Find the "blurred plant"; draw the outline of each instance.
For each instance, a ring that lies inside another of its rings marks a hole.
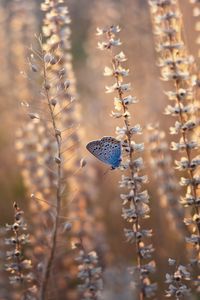
[[[36,10],[35,4],[33,0],[28,1],[22,0],[16,0],[8,2],[10,13],[9,25],[8,32],[9,30],[10,54],[9,60],[11,72],[10,73],[10,77],[11,81],[15,83],[11,92],[11,96],[12,104],[15,109],[14,114],[19,113],[18,106],[20,101],[24,101],[32,99],[32,94],[30,93],[31,87],[29,79],[25,80],[24,79],[28,70],[28,63],[27,65],[25,59],[28,55],[28,46],[33,42],[32,38],[37,32],[37,26],[35,14]],[[22,119],[23,121],[23,116],[20,115]],[[21,72],[22,76],[19,76]]]
[[[0,298],[4,299],[7,297],[9,288],[10,287],[8,283],[7,276],[7,272],[6,272],[4,267],[6,260],[6,250],[7,246],[5,244],[6,229],[5,227],[1,227],[0,230],[0,266],[1,266],[0,271],[0,279],[1,277],[0,286]],[[10,296],[10,293],[9,294]]]
[[[24,191],[19,174],[19,168],[13,168],[14,164],[16,167],[16,160],[15,149],[13,146],[15,137],[16,121],[17,118],[19,124],[23,118],[21,114],[19,119],[19,109],[18,111],[19,101],[23,99],[27,94],[27,80],[25,84],[20,72],[25,67],[27,50],[25,45],[30,43],[30,37],[27,33],[31,34],[36,32],[36,26],[34,10],[34,1],[6,1],[2,0],[0,6],[0,20],[1,24],[0,37],[1,38],[0,55],[2,63],[1,66],[1,71],[3,75],[0,80],[1,98],[1,106],[0,106],[2,126],[0,132],[0,137],[1,159],[0,163],[2,168],[2,175],[6,172],[7,176],[5,176],[1,175],[2,197],[7,199],[10,204],[14,196],[17,202],[22,200]],[[12,207],[3,201],[1,203],[1,210],[6,210]],[[8,184],[7,177],[8,175],[10,178]],[[4,131],[4,125],[8,129]],[[6,195],[2,196],[4,192]],[[31,94],[29,90],[29,96]]]
[[[130,118],[129,105],[137,102],[137,98],[130,96],[125,96],[125,93],[130,90],[130,83],[124,83],[124,77],[128,76],[129,70],[125,69],[122,65],[126,58],[123,52],[116,54],[113,47],[120,47],[121,43],[117,36],[120,29],[118,26],[110,26],[112,27],[102,29],[98,28],[96,34],[105,36],[106,40],[98,43],[99,50],[109,50],[111,57],[112,67],[105,67],[104,74],[106,76],[111,76],[115,79],[115,83],[111,86],[106,86],[106,92],[108,93],[117,92],[117,96],[114,98],[115,110],[112,114],[112,117],[117,118],[123,118],[124,122],[124,127],[116,127],[117,138],[121,141],[121,143],[123,154],[122,156],[123,160],[121,164],[121,169],[125,174],[122,175],[122,179],[119,184],[121,188],[125,189],[128,192],[120,195],[123,202],[122,217],[129,223],[133,223],[132,228],[124,229],[125,235],[128,242],[135,243],[135,251],[137,263],[136,267],[131,268],[132,275],[134,276],[134,283],[137,287],[139,299],[143,299],[154,295],[156,288],[156,284],[151,284],[149,277],[150,273],[154,272],[155,264],[153,261],[144,265],[143,261],[146,259],[150,259],[154,250],[152,245],[145,245],[144,240],[152,236],[152,230],[142,229],[141,226],[141,220],[149,217],[150,210],[148,205],[149,199],[147,191],[141,191],[142,185],[147,181],[147,177],[140,174],[143,163],[142,158],[135,158],[134,154],[143,151],[144,146],[133,141],[133,135],[141,133],[140,125],[135,125],[133,128],[130,124]]]
[[[61,1],[46,1],[42,4],[42,8],[45,12],[43,31],[46,40],[39,39],[40,49],[31,49],[32,54],[29,59],[29,65],[36,82],[44,82],[40,95],[40,100],[22,103],[27,110],[31,121],[28,126],[18,133],[17,147],[20,151],[19,158],[23,166],[25,178],[27,185],[32,192],[32,212],[36,215],[40,210],[40,222],[35,218],[35,242],[35,252],[38,257],[38,271],[43,272],[40,289],[40,299],[45,298],[50,291],[49,280],[56,255],[57,264],[55,268],[59,267],[57,278],[57,283],[61,290],[57,289],[56,293],[62,292],[63,284],[63,272],[68,259],[64,259],[61,272],[61,260],[67,252],[67,246],[58,238],[62,226],[62,233],[68,232],[69,225],[72,237],[81,234],[83,239],[86,235],[89,249],[95,234],[91,225],[93,221],[86,210],[90,202],[90,196],[85,189],[85,178],[78,174],[85,164],[81,158],[79,140],[82,135],[79,125],[79,106],[76,102],[74,96],[76,92],[74,75],[72,70],[69,38],[70,32],[69,26],[70,20],[67,7]],[[43,263],[46,252],[45,247],[49,248],[49,256],[45,258],[47,263]],[[68,212],[68,218],[66,218],[66,207]],[[68,198],[68,203],[63,202]],[[62,216],[59,214],[62,208]],[[65,291],[69,288],[65,286]]]
[[[196,19],[197,17],[197,20],[195,24],[195,29],[198,33],[200,30],[200,23],[198,19],[200,15],[200,8],[199,4],[200,4],[199,0],[189,0],[190,3],[194,5],[193,10],[193,15]],[[200,43],[200,37],[199,34],[196,40],[197,45],[199,45]],[[198,52],[198,57],[200,57],[200,49]]]
[[[81,236],[78,242],[73,245],[78,249],[79,249],[79,254],[76,260],[78,264],[78,270],[79,268],[78,277],[82,282],[78,287],[80,292],[80,296],[82,300],[87,300],[91,299],[92,300],[98,300],[101,294],[101,291],[103,288],[102,274],[102,270],[99,266],[98,257],[96,252],[92,251],[88,253],[84,247],[83,242]]]
[[[50,53],[55,52],[56,63],[51,71],[53,75],[58,78],[61,87],[67,87],[58,93],[57,98],[59,100],[60,110],[62,110],[62,123],[65,128],[71,129],[62,135],[67,136],[66,141],[66,147],[62,153],[64,160],[64,164],[65,174],[67,178],[67,188],[69,195],[73,195],[73,198],[68,199],[66,206],[68,216],[73,223],[70,233],[71,239],[74,243],[81,236],[87,249],[92,249],[97,248],[99,252],[102,252],[102,238],[99,242],[96,238],[98,230],[94,230],[94,217],[96,209],[92,202],[96,193],[91,193],[92,189],[92,185],[95,178],[95,175],[91,167],[87,166],[87,173],[83,171],[86,163],[82,157],[82,145],[84,134],[84,128],[82,124],[81,111],[81,104],[77,100],[76,82],[72,66],[71,43],[70,39],[71,31],[69,25],[71,22],[69,15],[68,9],[64,1],[59,1],[46,1],[41,5],[41,9],[45,12],[43,29],[43,33],[46,39],[44,45],[44,49]],[[66,260],[70,270],[69,259]],[[71,280],[74,280],[73,275],[71,273]],[[102,233],[98,232],[99,238]],[[62,264],[66,265],[65,260]],[[70,263],[73,264],[73,259]]]
[[[0,96],[8,97],[8,87],[10,82],[9,75],[9,62],[8,51],[5,51],[9,49],[8,40],[6,37],[7,28],[8,18],[8,11],[9,10],[5,9],[4,5],[1,5],[0,8],[0,22],[1,26],[0,31],[0,40],[4,41],[4,43],[1,43],[0,48],[0,56],[3,57],[1,69],[4,74],[0,81],[1,94],[3,94]]]
[[[106,65],[109,61],[109,57],[102,57],[103,61],[99,59],[98,54],[98,50],[96,46],[96,39],[94,39],[94,33],[99,24],[102,24],[102,27],[106,26],[108,23],[113,24],[119,23],[120,15],[119,3],[115,1],[111,0],[104,0],[100,1],[94,1],[89,8],[89,15],[90,25],[88,30],[87,39],[84,46],[84,49],[87,55],[85,68],[78,71],[85,82],[87,86],[88,92],[84,98],[84,90],[82,91],[83,95],[83,100],[86,96],[90,100],[83,104],[85,108],[83,112],[87,113],[91,120],[87,123],[92,123],[94,127],[96,127],[98,131],[104,129],[101,120],[102,111],[110,105],[108,101],[104,102],[101,100],[105,97],[104,90],[104,85],[101,79],[102,79],[101,68],[102,64]],[[105,124],[107,132],[109,130],[108,126],[112,128],[112,124]],[[95,118],[91,118],[96,111],[99,111]],[[87,83],[89,80],[93,82],[92,86],[87,84]],[[99,129],[99,121],[102,124]],[[87,128],[88,132],[92,126]],[[99,132],[100,135],[103,132]]]
[[[196,78],[194,76],[194,93],[195,91],[194,98],[198,100],[196,101],[198,106],[199,106],[199,102],[198,99],[200,99],[200,75],[199,62],[200,52],[199,48],[200,40],[200,36],[197,36],[196,40],[197,48],[198,52],[196,57],[195,55],[195,59],[193,64],[194,68],[193,73],[195,74]],[[191,3],[194,4],[193,11],[193,15],[195,19],[195,29],[197,32],[197,34],[200,30],[200,23],[199,19],[200,15],[200,5],[199,7],[200,2],[197,0],[190,0]],[[195,131],[195,137],[198,141],[199,139],[199,128],[196,128]],[[199,118],[199,114],[200,108],[198,108],[198,116]],[[196,20],[197,18],[197,22]]]
[[[31,200],[29,203],[31,214],[32,231],[34,232],[32,239],[33,250],[38,273],[37,276],[40,276],[43,269],[43,262],[46,255],[46,249],[48,248],[49,238],[48,234],[46,234],[49,230],[49,226],[52,226],[51,209],[52,204],[55,209],[55,190],[56,174],[54,171],[54,159],[56,148],[56,143],[49,129],[49,120],[45,120],[46,109],[48,106],[43,105],[40,100],[41,99],[39,81],[42,78],[37,78],[39,71],[41,71],[37,65],[38,55],[35,61],[32,55],[28,60],[27,65],[22,73],[23,77],[19,76],[22,83],[19,84],[21,88],[17,95],[23,100],[21,102],[22,108],[28,112],[29,119],[22,118],[23,122],[20,128],[17,129],[16,138],[16,148],[18,151],[18,161],[22,170],[22,174],[25,186],[27,189],[30,196],[31,193]],[[21,42],[21,49],[19,53],[23,55],[23,63],[21,57],[15,60],[21,65],[17,65],[18,69],[22,68],[26,57],[28,56],[25,45]],[[35,32],[29,31],[29,37],[30,41],[26,42],[27,46],[33,43],[33,37]],[[56,106],[56,99],[53,100],[52,107]],[[44,116],[44,120],[39,119],[40,114]],[[23,4],[25,8],[31,4]],[[30,7],[33,18],[33,10]]]
[[[158,192],[160,197],[159,199],[159,203],[164,211],[166,216],[168,220],[168,224],[173,230],[176,229],[176,234],[186,233],[184,225],[182,221],[184,217],[183,209],[178,200],[179,197],[180,187],[178,184],[172,164],[172,158],[169,152],[169,146],[167,142],[165,132],[161,130],[159,124],[155,125],[150,125],[147,127],[148,133],[148,147],[150,154],[150,161],[154,176],[157,181],[159,180]]]
[[[30,117],[30,120],[27,120],[27,124],[25,123],[23,127],[17,130],[16,147],[18,151],[18,162],[21,166],[23,179],[29,196],[31,192],[29,204],[31,229],[31,239],[33,258],[33,263],[36,265],[35,272],[39,279],[44,268],[44,262],[49,243],[49,227],[54,225],[51,214],[52,208],[55,208],[55,188],[56,174],[53,169],[53,159],[52,157],[55,153],[55,144],[52,140],[52,136],[50,136],[49,130],[45,123],[37,119]],[[30,116],[32,109],[36,110],[36,107],[30,104],[27,108]],[[41,115],[42,111],[40,111]]]
[[[6,253],[8,262],[6,265],[6,269],[10,274],[9,280],[11,285],[17,286],[21,286],[21,292],[23,295],[21,299],[35,299],[35,293],[37,290],[33,284],[34,278],[32,271],[32,267],[31,260],[25,259],[24,258],[25,245],[29,242],[29,235],[25,232],[27,232],[27,226],[24,221],[23,216],[24,212],[18,207],[17,203],[14,203],[13,205],[15,213],[14,218],[14,223],[11,225],[6,225],[6,230],[12,235],[5,239],[5,243],[10,249]]]
[[[107,267],[103,274],[103,281],[104,285],[103,287],[102,298],[108,300],[106,299],[113,300],[121,300],[125,299],[127,300],[131,300],[135,299],[135,296],[130,288],[131,275],[127,272],[126,264],[120,267],[115,265],[116,266]]]
[[[62,201],[65,189],[65,185],[63,151],[63,146],[64,142],[63,137],[63,132],[67,128],[63,128],[62,117],[62,113],[63,109],[59,107],[59,101],[55,101],[57,93],[61,92],[69,86],[61,86],[59,79],[56,79],[52,71],[53,67],[56,63],[55,53],[46,52],[43,48],[43,44],[41,39],[39,39],[40,49],[36,50],[32,49],[32,53],[30,59],[31,66],[35,66],[37,69],[38,76],[40,76],[43,83],[42,86],[41,95],[42,99],[40,104],[41,108],[38,113],[29,113],[30,119],[38,121],[45,125],[46,132],[45,132],[48,143],[52,143],[53,147],[52,152],[50,150],[50,162],[48,163],[48,167],[54,175],[54,179],[52,180],[51,193],[52,191],[51,198],[43,201],[49,203],[51,217],[50,219],[52,223],[50,230],[48,227],[49,234],[48,239],[49,253],[46,258],[46,262],[43,268],[43,272],[40,289],[40,299],[45,299],[47,296],[49,281],[52,271],[52,267],[55,259],[55,255],[57,247],[60,224],[60,216]]]
[[[200,160],[197,151],[199,148],[199,143],[194,134],[199,125],[199,120],[197,117],[198,105],[195,98],[195,90],[194,88],[196,77],[192,76],[193,62],[193,58],[188,55],[182,36],[182,23],[181,14],[178,5],[178,1],[174,0],[153,0],[149,2],[151,10],[153,26],[156,37],[156,49],[159,54],[159,65],[161,68],[162,80],[167,81],[171,81],[174,85],[174,90],[166,92],[170,101],[175,101],[174,105],[168,105],[165,110],[165,114],[170,115],[177,118],[174,127],[170,127],[170,133],[173,135],[179,135],[179,141],[171,142],[171,150],[184,152],[185,156],[180,158],[180,160],[175,160],[176,169],[183,172],[186,177],[181,177],[180,184],[186,192],[186,196],[181,198],[181,202],[186,209],[186,215],[184,222],[192,234],[186,237],[186,241],[188,246],[193,249],[193,254],[190,260],[193,270],[199,266],[200,233],[199,194],[199,170]],[[193,279],[195,285],[199,286],[199,277]],[[199,274],[198,269],[196,273]]]
[[[188,298],[186,297],[190,296],[190,290],[187,285],[187,281],[191,281],[191,277],[190,273],[185,266],[176,264],[178,263],[175,261],[177,260],[171,259],[168,260],[169,266],[175,266],[175,270],[173,274],[166,273],[166,283],[169,284],[168,290],[166,292],[166,297],[170,298],[172,297],[178,300],[185,298]]]
[[[169,152],[169,148],[168,144],[166,140],[165,133],[161,130],[158,124],[154,126],[150,125],[148,127],[149,134],[148,138],[148,142],[150,151],[152,168],[155,179],[159,182],[158,192],[160,196],[158,203],[162,208],[164,213],[164,217],[162,214],[162,220],[166,217],[167,221],[167,225],[172,231],[176,230],[175,234],[182,242],[182,238],[188,233],[182,221],[184,218],[184,214],[183,209],[178,201],[179,198],[180,188],[173,169],[172,162],[172,158]],[[166,283],[169,284],[169,289],[166,293],[166,297],[174,297],[174,295],[176,299],[181,299],[185,297],[190,293],[190,289],[185,285],[183,281],[185,278],[186,267],[181,265],[179,266],[175,266],[175,270],[174,274],[170,274],[166,273]],[[168,258],[168,262],[170,266],[175,265],[176,261]],[[167,233],[165,233],[166,240],[168,241]],[[187,271],[187,275],[190,275],[189,271]],[[166,246],[163,242],[163,247],[167,247]],[[181,249],[184,253],[185,248]],[[166,227],[166,222],[164,222],[164,226]],[[164,227],[161,232],[166,229]],[[190,280],[190,277],[185,279]],[[159,240],[162,238],[160,236]]]
[[[74,221],[83,224],[75,224],[72,229],[75,227],[77,231],[83,230],[85,220],[81,220],[81,216],[85,213],[82,211],[78,212],[81,208],[81,203],[86,209],[90,196],[84,186],[84,181],[87,182],[87,178],[82,173],[82,167],[84,167],[82,156],[81,142],[83,138],[84,130],[80,124],[81,120],[80,104],[75,98],[77,93],[76,90],[76,83],[73,71],[72,62],[72,56],[70,52],[71,47],[70,36],[71,32],[69,25],[71,21],[69,16],[68,9],[63,1],[44,1],[41,7],[45,14],[44,20],[43,33],[46,38],[44,46],[45,50],[51,53],[56,51],[56,63],[51,71],[52,71],[55,77],[59,80],[61,87],[66,87],[66,89],[62,89],[57,96],[59,100],[60,109],[62,110],[62,122],[64,127],[69,128],[63,135],[67,136],[66,143],[66,149],[62,153],[65,160],[65,172],[68,180],[67,181],[68,189],[74,194],[74,198],[70,206],[68,204],[68,212]]]

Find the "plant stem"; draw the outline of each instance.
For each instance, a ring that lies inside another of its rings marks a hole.
[[[55,221],[53,226],[52,235],[50,246],[50,252],[45,268],[41,285],[40,292],[40,300],[44,300],[46,297],[47,290],[53,264],[54,261],[57,242],[58,232],[59,223],[59,219],[61,204],[61,150],[61,140],[60,136],[57,131],[56,121],[55,118],[52,106],[50,102],[49,89],[48,91],[47,73],[45,61],[43,59],[43,73],[44,81],[45,95],[47,100],[53,128],[54,132],[54,136],[56,141],[57,151],[57,156],[60,162],[58,163],[57,164],[57,172],[56,170],[57,176],[56,197],[56,202]]]

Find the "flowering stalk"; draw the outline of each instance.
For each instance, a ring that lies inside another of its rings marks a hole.
[[[200,75],[199,62],[198,62],[200,55],[200,51],[199,47],[200,43],[200,35],[198,34],[197,38],[196,39],[197,48],[198,52],[197,53],[197,57],[195,57],[194,68],[194,73],[196,77],[194,82],[195,86],[195,99],[197,99],[196,103],[200,102],[198,100],[200,97]],[[198,0],[190,0],[190,1],[193,5],[193,15],[197,20],[195,23],[195,30],[199,33],[200,29],[200,23],[199,19],[200,15],[200,1]],[[199,137],[199,130],[197,127],[195,134],[196,132],[196,138],[198,141]],[[199,108],[198,113],[200,110]]]
[[[187,54],[187,50],[182,39],[182,20],[178,5],[178,1],[174,0],[153,0],[149,1],[151,9],[153,26],[156,37],[156,48],[159,54],[159,64],[161,68],[162,75],[162,79],[166,81],[171,81],[174,85],[174,90],[166,93],[170,101],[174,101],[174,105],[168,105],[165,111],[166,114],[177,118],[174,127],[170,127],[170,134],[179,136],[179,140],[171,143],[171,150],[184,152],[185,156],[175,163],[177,169],[187,175],[187,177],[181,177],[180,184],[186,191],[185,197],[182,197],[181,202],[185,208],[190,208],[190,210],[185,210],[187,214],[184,222],[192,235],[186,237],[186,242],[193,250],[193,255],[190,261],[193,266],[198,266],[200,243],[200,218],[199,209],[200,201],[198,192],[199,188],[200,178],[198,173],[198,169],[200,165],[200,160],[199,155],[195,156],[199,147],[199,143],[195,136],[195,132],[199,125],[199,120],[197,117],[198,105],[195,100],[195,91],[194,86],[196,77],[192,76],[193,58]],[[197,284],[198,280],[193,282]]]
[[[167,143],[165,140],[165,133],[159,129],[159,125],[153,127],[148,125],[148,130],[150,131],[149,138],[149,147],[151,154],[151,162],[154,174],[156,178],[159,182],[159,186],[158,191],[160,195],[160,199],[159,202],[163,209],[168,222],[167,226],[177,229],[180,229],[180,232],[176,230],[175,234],[178,235],[185,236],[186,232],[187,232],[182,220],[184,218],[183,209],[181,209],[180,204],[177,199],[180,191],[180,188],[176,179],[172,165],[172,158],[169,152],[169,148]],[[169,266],[174,266],[174,271],[171,273],[166,273],[165,277],[166,277],[165,283],[168,284],[168,289],[166,292],[166,297],[174,297],[178,300],[190,294],[190,289],[188,286],[188,281],[190,281],[190,274],[186,267],[182,265],[177,265],[176,261],[169,258],[168,260]],[[166,227],[166,222],[164,222],[164,223]],[[164,218],[162,215],[162,219]]]
[[[185,227],[182,221],[184,217],[184,213],[182,207],[178,201],[178,195],[180,191],[180,186],[179,186],[175,176],[172,164],[172,158],[169,152],[169,146],[166,140],[165,132],[161,130],[158,124],[154,126],[148,125],[148,148],[150,152],[150,162],[153,172],[155,179],[159,180],[159,184],[158,191],[160,198],[159,202],[163,210],[165,210],[165,214],[168,220],[168,224],[172,229],[176,228],[181,229],[181,233],[185,233]]]
[[[132,274],[137,274],[138,278],[136,279],[138,291],[138,296],[140,300],[153,296],[156,288],[156,284],[150,284],[149,273],[153,272],[155,268],[155,264],[153,261],[146,264],[144,264],[144,260],[152,257],[153,247],[144,243],[144,239],[148,238],[152,236],[152,230],[142,229],[141,226],[141,220],[149,217],[149,197],[147,191],[141,191],[142,185],[147,181],[147,177],[140,174],[140,171],[143,165],[142,158],[136,158],[135,153],[143,151],[143,144],[138,144],[133,140],[133,136],[141,133],[141,129],[140,125],[130,126],[130,119],[131,116],[129,110],[130,105],[137,102],[137,99],[129,95],[125,95],[130,89],[130,83],[124,83],[124,77],[128,76],[129,70],[126,70],[122,65],[126,58],[123,52],[115,54],[113,48],[121,45],[120,40],[116,38],[116,35],[120,30],[118,26],[112,26],[105,29],[97,29],[97,35],[106,35],[107,41],[99,42],[98,45],[101,50],[109,50],[111,55],[112,67],[105,67],[104,76],[114,76],[115,82],[112,86],[106,87],[107,93],[117,92],[117,96],[114,98],[114,102],[116,111],[112,112],[112,117],[117,118],[122,118],[125,126],[116,128],[117,138],[121,141],[122,151],[123,152],[122,157],[121,169],[126,175],[122,174],[122,179],[119,184],[126,192],[120,196],[124,206],[122,212],[122,216],[128,223],[132,223],[132,227],[124,230],[128,242],[135,243],[135,251],[137,263],[136,267],[132,268]]]
[[[39,299],[46,299],[50,288],[49,281],[52,274],[52,267],[56,257],[60,259],[60,253],[57,252],[58,248],[60,229],[60,214],[62,201],[64,197],[65,185],[64,175],[66,177],[65,156],[69,159],[70,150],[72,153],[74,146],[74,140],[71,133],[71,129],[74,125],[69,113],[72,109],[71,105],[73,100],[69,91],[69,87],[73,81],[72,78],[68,79],[70,71],[70,64],[66,68],[66,57],[68,57],[70,63],[70,53],[64,53],[66,47],[68,51],[68,37],[70,33],[68,26],[70,21],[67,8],[62,1],[54,1],[44,1],[41,8],[46,12],[42,29],[45,37],[45,41],[39,40],[41,46],[39,50],[32,49],[32,53],[29,61],[30,69],[37,75],[39,72],[43,85],[41,93],[43,99],[32,107],[32,103],[28,107],[29,111],[36,108],[36,112],[32,111],[29,114],[33,124],[31,128],[34,129],[32,134],[28,130],[28,135],[35,136],[32,141],[37,143],[31,150],[32,153],[34,148],[33,158],[36,157],[36,165],[32,160],[30,164],[31,170],[29,175],[31,179],[27,179],[31,182],[30,188],[33,190],[32,198],[40,203],[39,207],[42,206],[43,218],[44,223],[51,222],[53,228],[43,228],[48,233],[47,238],[44,237],[42,243],[47,240],[49,252],[46,258],[42,258],[46,260],[42,268],[43,273],[40,286]],[[35,174],[31,177],[31,172],[35,168],[41,170]],[[44,236],[37,229],[40,238]],[[41,180],[37,177],[42,174]],[[64,224],[63,233],[65,230],[66,224]],[[54,220],[49,220],[51,215]],[[68,142],[66,147],[66,141]]]
[[[45,300],[46,291],[48,284],[52,266],[54,259],[55,254],[58,235],[59,218],[61,206],[62,176],[62,172],[61,165],[62,161],[61,148],[61,136],[56,120],[54,113],[54,108],[53,110],[54,105],[51,100],[49,92],[50,86],[48,79],[47,71],[49,60],[47,55],[43,50],[43,61],[42,59],[43,67],[44,89],[45,96],[47,101],[49,111],[52,124],[54,137],[56,142],[57,154],[55,157],[55,162],[57,166],[56,170],[57,176],[56,175],[57,180],[56,187],[56,207],[55,218],[53,227],[52,232],[52,237],[50,253],[46,264],[41,287],[41,291],[40,298]]]
[[[79,255],[76,259],[79,265],[78,266],[79,271],[78,274],[78,278],[83,282],[78,286],[80,293],[81,299],[84,300],[97,300],[103,285],[102,278],[102,271],[101,267],[99,267],[98,257],[96,252],[95,251],[87,252],[83,244],[82,238],[80,236],[79,242],[78,242],[74,245],[78,250],[79,248]]]
[[[195,23],[195,29],[198,33],[198,35],[196,39],[196,43],[198,46],[199,48],[200,41],[200,37],[199,33],[200,29],[200,24],[199,20],[200,14],[200,1],[198,0],[188,0],[192,5],[193,3],[193,16],[198,20]],[[198,48],[198,52],[197,54],[199,58],[200,56],[200,51]]]
[[[167,273],[166,276],[166,283],[169,284],[168,290],[166,292],[166,297],[170,298],[171,297],[175,297],[176,300],[179,300],[184,298],[190,295],[190,290],[187,285],[187,281],[189,281],[191,280],[190,273],[185,266],[181,265],[177,265],[177,264],[176,260],[172,259],[169,259],[168,262],[170,267],[174,266],[174,272],[171,274]]]
[[[91,171],[89,165],[87,169],[87,174],[82,172],[81,168],[85,166],[85,162],[82,158],[82,151],[80,141],[83,141],[84,131],[84,127],[79,125],[82,121],[80,109],[80,102],[76,98],[77,93],[76,88],[76,82],[73,70],[72,61],[70,36],[71,34],[70,24],[71,22],[67,6],[64,1],[54,0],[44,0],[40,7],[44,12],[43,33],[45,37],[45,50],[51,53],[56,52],[57,61],[52,70],[53,76],[58,78],[61,86],[67,86],[67,89],[62,90],[57,97],[62,113],[62,126],[67,128],[72,127],[71,133],[67,135],[66,146],[67,151],[62,151],[64,163],[64,170],[67,181],[68,194],[70,198],[73,192],[73,201],[67,201],[71,205],[66,205],[68,217],[72,220],[72,227],[70,231],[70,237],[73,245],[80,234],[85,243],[85,249],[93,249],[100,246],[102,247],[95,237],[96,235],[96,230],[94,230],[94,212],[92,213],[90,189],[87,185],[93,183],[89,175]],[[68,274],[68,281],[65,288],[69,290],[70,282],[76,280],[77,275],[72,272]],[[71,261],[68,253],[68,262],[67,269],[74,269],[70,266],[74,264],[73,255],[76,253],[70,253]],[[66,257],[63,255],[63,265],[66,270]],[[63,277],[61,273],[60,277]]]
[[[43,81],[41,92],[41,98],[39,102],[39,107],[37,112],[30,112],[29,115],[33,122],[44,124],[43,125],[46,131],[44,133],[46,146],[52,145],[52,147],[48,147],[48,153],[43,168],[47,168],[53,176],[52,175],[51,185],[48,191],[52,190],[45,199],[37,199],[48,205],[48,211],[51,215],[45,216],[47,221],[51,221],[52,226],[50,231],[48,227],[48,247],[49,251],[43,269],[43,273],[40,288],[39,299],[46,299],[49,285],[49,280],[52,273],[52,268],[55,258],[56,251],[58,244],[58,239],[60,224],[60,214],[62,201],[64,196],[63,193],[65,189],[64,173],[63,146],[64,141],[63,132],[67,131],[64,127],[62,120],[62,110],[56,97],[58,93],[63,93],[63,89],[67,90],[67,86],[61,86],[59,78],[56,78],[52,69],[56,65],[57,59],[54,52],[45,52],[43,44],[39,38],[40,48],[41,49],[37,50],[32,49],[32,53],[29,62],[34,73],[39,74],[41,82]]]
[[[9,280],[11,285],[17,286],[21,286],[23,289],[24,296],[27,295],[34,297],[32,293],[34,290],[34,286],[30,287],[30,284],[33,283],[34,277],[30,270],[32,269],[32,265],[30,260],[24,259],[24,247],[29,241],[29,236],[26,232],[27,226],[24,221],[23,216],[24,212],[18,207],[17,203],[13,203],[14,211],[14,223],[11,225],[6,225],[6,229],[8,232],[12,232],[12,235],[8,238],[5,239],[5,244],[10,247],[14,247],[14,249],[7,251],[6,256],[7,254],[7,260],[10,262],[6,264],[6,269],[10,274]],[[29,289],[28,287],[29,284]]]

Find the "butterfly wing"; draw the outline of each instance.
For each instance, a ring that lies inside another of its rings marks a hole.
[[[118,167],[120,163],[121,159],[121,143],[115,139],[111,137],[103,137],[101,140],[93,141],[87,144],[86,149],[91,153],[98,159],[105,163],[110,165],[114,168]]]
[[[93,141],[89,143],[88,143],[86,147],[89,152],[95,156],[95,157],[103,162],[108,164],[107,157],[104,152],[102,148],[102,144],[100,140],[96,140],[98,141]]]
[[[114,168],[118,167],[121,161],[121,142],[112,137],[103,137],[101,140],[102,145],[103,143],[102,148],[103,150],[106,155],[107,163],[111,165]]]

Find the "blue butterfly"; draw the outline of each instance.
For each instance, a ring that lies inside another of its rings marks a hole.
[[[100,140],[92,141],[86,145],[87,150],[95,156],[96,158],[109,165],[111,165],[112,169],[119,167],[121,160],[121,142],[112,137],[104,137]]]

